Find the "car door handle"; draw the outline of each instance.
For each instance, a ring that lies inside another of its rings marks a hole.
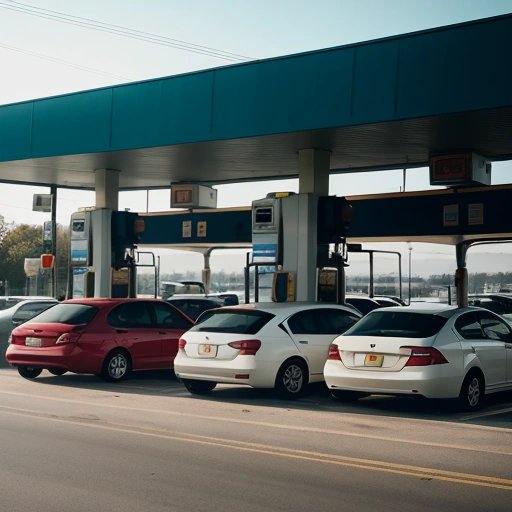
[[[308,340],[301,340],[297,343],[303,344],[307,344],[309,343]]]
[[[505,344],[505,348],[508,349],[512,349],[512,344]]]

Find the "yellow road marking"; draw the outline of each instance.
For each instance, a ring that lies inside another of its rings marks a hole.
[[[512,480],[502,478],[414,466],[370,459],[366,459],[299,450],[285,448],[198,435],[159,431],[145,428],[138,428],[121,424],[101,424],[93,423],[89,420],[77,418],[73,419],[62,418],[20,409],[1,407],[5,413],[17,416],[28,416],[49,421],[83,426],[103,430],[177,441],[226,448],[240,451],[334,465],[372,471],[376,471],[418,478],[445,481],[454,483],[512,491]]]
[[[495,454],[502,456],[512,456],[512,446],[502,446],[498,449],[494,450],[479,447],[475,445],[469,446],[398,438],[389,436],[379,436],[366,433],[352,432],[303,426],[299,426],[275,423],[205,415],[178,411],[132,407],[120,405],[102,403],[39,395],[29,395],[30,398],[37,398],[50,401],[87,405],[95,407],[103,407],[109,409],[113,409],[151,413],[172,416],[186,417],[204,420],[261,427],[265,427],[286,430],[304,432],[320,433],[330,435],[359,438],[437,448],[442,448],[484,453]],[[499,431],[510,433],[511,429],[478,426],[479,429],[488,430]],[[16,396],[27,397],[27,394],[0,390],[0,394],[12,395]],[[113,394],[109,392],[109,397]]]

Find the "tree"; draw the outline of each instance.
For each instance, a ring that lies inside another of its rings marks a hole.
[[[5,218],[1,215],[0,216],[0,251],[4,239],[7,234],[13,225],[5,222]]]
[[[22,224],[6,231],[1,243],[0,258],[0,279],[9,289],[9,294],[22,294],[25,292],[26,276],[24,269],[24,262],[25,258],[39,258],[42,251],[42,228],[38,227]]]

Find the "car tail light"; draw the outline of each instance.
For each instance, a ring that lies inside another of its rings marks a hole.
[[[403,346],[402,348],[411,350],[410,356],[405,366],[424,366],[449,363],[440,351],[432,347]]]
[[[178,344],[179,351],[180,350],[184,350],[186,345],[186,340],[182,338],[180,338]]]
[[[77,343],[82,333],[80,332],[76,332],[70,331],[72,332],[65,333],[60,336],[56,341],[55,343],[58,344]]]
[[[338,346],[337,344],[330,344],[329,346],[327,359],[330,360],[337,360],[341,361],[341,358],[339,353]]]
[[[232,342],[228,343],[228,346],[241,351],[239,355],[255,355],[261,346],[261,341],[255,339],[253,340],[244,340]]]

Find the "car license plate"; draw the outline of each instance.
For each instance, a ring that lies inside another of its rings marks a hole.
[[[26,337],[25,341],[25,345],[28,346],[37,347],[41,347],[41,340],[40,338],[30,337]]]
[[[372,366],[381,367],[383,363],[383,358],[385,357],[381,354],[366,354],[364,362],[365,366]]]
[[[213,358],[216,357],[217,351],[217,347],[216,345],[206,344],[200,344],[198,347],[198,353],[203,357],[209,357]]]

